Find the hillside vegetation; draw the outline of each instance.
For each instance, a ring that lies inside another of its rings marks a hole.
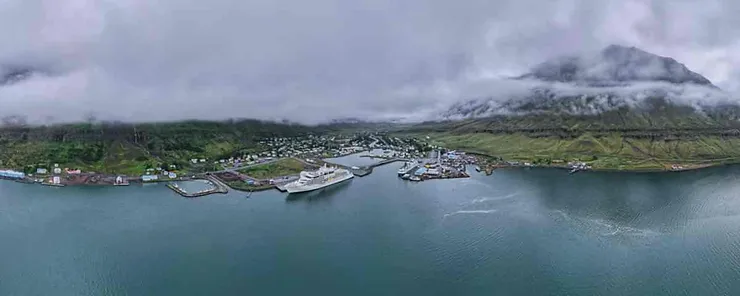
[[[318,133],[332,130],[327,126],[310,127],[294,124],[285,124],[248,120],[222,122],[192,121],[169,123],[125,124],[104,123],[72,124],[40,127],[10,126],[0,128],[0,168],[24,169],[29,171],[38,166],[49,167],[56,162],[63,167],[76,168],[103,173],[141,174],[147,167],[175,165],[179,167],[188,166],[188,160],[194,158],[218,159],[250,153],[264,149],[258,145],[257,140],[267,137],[287,137],[310,133]]]
[[[602,169],[641,170],[664,170],[676,163],[688,167],[740,162],[740,138],[724,138],[717,136],[699,136],[692,138],[670,140],[626,137],[618,133],[598,137],[585,133],[576,138],[544,137],[531,137],[524,134],[507,134],[473,133],[460,134],[444,133],[427,133],[433,143],[453,149],[460,149],[503,158],[509,160],[527,161],[542,164],[551,164],[555,161],[567,161],[578,160],[591,162],[594,167]]]

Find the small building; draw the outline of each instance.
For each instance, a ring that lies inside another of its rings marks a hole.
[[[21,179],[25,178],[25,174],[22,172],[15,171],[11,170],[0,170],[0,177],[15,179]]]
[[[61,180],[59,176],[55,176],[51,178],[50,183],[55,184],[60,184],[61,182]]]
[[[56,174],[61,174],[61,169],[62,168],[56,167],[53,169],[53,173]]]
[[[169,171],[168,176],[170,179],[174,179],[177,178],[177,174],[174,172],[170,172]]]
[[[115,180],[116,185],[117,184],[121,184],[125,182],[123,182],[123,177],[121,176],[117,176]]]
[[[47,174],[48,172],[49,171],[45,168],[37,168],[36,170],[36,174]]]
[[[143,175],[142,177],[142,181],[146,182],[157,181],[158,179],[158,175]]]
[[[81,170],[77,169],[75,170],[66,170],[67,174],[73,174],[71,175],[81,174]]]

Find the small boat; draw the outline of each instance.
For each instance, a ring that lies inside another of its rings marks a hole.
[[[410,182],[411,181],[413,181],[418,182],[423,180],[418,176],[413,176],[409,177]]]
[[[480,166],[476,166],[475,168],[476,172],[480,172],[481,170]]]
[[[581,170],[577,168],[574,168],[570,170],[569,173],[569,174],[573,174],[578,172]]]
[[[247,198],[251,198],[250,197],[253,192],[251,191],[249,191],[245,197]]]

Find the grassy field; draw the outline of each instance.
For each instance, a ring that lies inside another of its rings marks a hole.
[[[230,188],[235,190],[248,192],[253,191],[262,191],[272,189],[275,187],[272,185],[266,184],[257,186],[253,185],[250,185],[242,181],[227,181],[229,182],[225,182]]]
[[[304,170],[304,164],[296,159],[290,158],[283,159],[270,163],[251,167],[239,170],[239,172],[258,179],[268,179],[283,176],[297,174]]]
[[[559,160],[568,161],[577,160],[590,162],[594,168],[625,170],[658,170],[670,168],[671,164],[679,164],[688,167],[703,166],[716,164],[740,162],[740,138],[722,138],[714,136],[704,136],[691,139],[671,140],[673,141],[626,138],[615,133],[607,137],[593,137],[587,134],[575,139],[545,138],[535,138],[514,134],[508,135],[481,133],[460,134],[438,133],[420,135],[429,136],[432,143],[452,149],[459,149],[503,158],[507,160],[514,160],[536,162]]]

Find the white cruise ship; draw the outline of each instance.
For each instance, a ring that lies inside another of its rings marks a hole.
[[[322,188],[348,180],[354,177],[353,173],[345,169],[333,167],[328,167],[325,165],[316,171],[301,171],[299,180],[285,185],[285,190],[289,193],[297,193],[310,191]]]

